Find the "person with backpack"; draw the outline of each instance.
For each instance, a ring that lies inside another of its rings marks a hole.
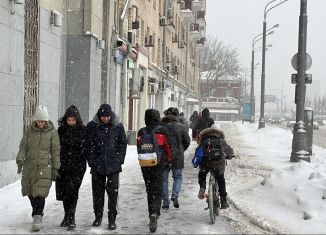
[[[198,195],[199,200],[205,198],[206,182],[206,177],[209,171],[214,175],[218,183],[219,190],[219,194],[221,199],[221,209],[225,209],[229,207],[227,200],[227,196],[225,180],[224,176],[226,161],[226,159],[231,159],[234,154],[233,150],[230,145],[227,144],[224,133],[221,130],[212,128],[206,128],[200,132],[198,141],[199,145],[196,149],[194,158],[192,160],[192,164],[194,168],[200,167],[198,175],[198,181],[200,188]]]
[[[169,190],[168,186],[169,176],[169,172],[172,171],[173,184],[172,191],[171,200],[175,208],[179,208],[179,202],[178,198],[181,190],[182,180],[182,170],[184,167],[184,151],[189,147],[190,143],[190,138],[188,132],[186,128],[183,124],[178,121],[179,112],[177,108],[171,107],[166,110],[166,116],[161,119],[161,125],[165,127],[168,131],[168,140],[171,149],[172,157],[171,167],[169,166],[164,169],[163,180],[163,203],[162,207],[166,212],[169,208],[170,201],[169,198]]]
[[[18,169],[17,173],[22,174],[21,183],[22,188],[21,191],[23,196],[28,196],[32,207],[32,216],[33,218],[32,231],[40,231],[42,223],[42,218],[44,213],[45,199],[48,195],[53,180],[54,182],[59,175],[58,171],[60,167],[60,143],[58,134],[53,124],[49,119],[49,115],[47,111],[47,107],[40,105],[35,109],[34,121],[29,128],[25,131],[21,140],[16,160]]]
[[[184,112],[180,112],[179,117],[180,124],[181,122],[184,126],[185,125],[187,132],[189,132],[189,125],[187,119],[186,120]]]
[[[137,134],[137,149],[139,162],[145,184],[147,195],[149,218],[150,219],[149,228],[150,232],[155,232],[157,228],[157,221],[160,215],[160,210],[162,201],[163,185],[163,171],[166,165],[170,167],[171,161],[171,151],[168,142],[168,133],[166,129],[160,125],[160,114],[158,110],[152,109],[147,109],[145,112],[145,124],[146,126],[140,129]]]
[[[95,215],[95,219],[92,226],[100,226],[102,221],[105,193],[107,190],[108,198],[108,223],[109,221],[108,230],[116,230],[116,224],[115,222],[117,214],[117,205],[119,182],[119,174],[122,170],[122,165],[125,159],[127,144],[127,140],[124,127],[119,121],[117,116],[112,110],[110,105],[106,104],[102,104],[98,110],[92,121],[88,123],[87,127],[88,141],[88,146],[89,150],[88,155],[88,163],[91,169],[92,180],[93,207]]]
[[[73,229],[76,227],[75,220],[75,214],[77,203],[79,190],[86,170],[86,141],[87,137],[86,128],[84,125],[78,110],[76,106],[71,105],[66,111],[63,117],[59,121],[59,125],[58,132],[60,139],[61,150],[60,155],[61,166],[59,172],[60,177],[56,178],[56,200],[63,201],[63,205],[65,214],[60,226],[63,227],[68,227],[68,229]]]
[[[199,133],[203,130],[203,129],[211,127],[215,122],[214,121],[210,116],[210,113],[208,108],[204,108],[199,116],[198,120],[194,129],[193,130],[192,134],[192,138],[198,140]]]

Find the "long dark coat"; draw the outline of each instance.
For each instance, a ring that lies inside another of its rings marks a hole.
[[[88,161],[91,168],[91,174],[105,175],[109,175],[113,173],[117,173],[123,171],[121,166],[124,162],[126,153],[127,144],[127,140],[124,128],[122,124],[118,120],[115,114],[110,110],[111,114],[111,118],[109,124],[104,124],[100,119],[99,112],[103,109],[102,105],[94,117],[92,121],[88,123],[87,128],[89,149],[88,156]]]
[[[172,156],[172,160],[171,165],[172,169],[180,169],[184,168],[184,151],[189,147],[190,143],[190,138],[187,130],[185,126],[179,122],[178,121],[176,117],[172,115],[168,115],[164,117],[163,117],[161,121],[161,125],[165,127],[168,131],[168,140],[171,150]]]
[[[59,172],[60,177],[57,178],[56,183],[56,194],[57,200],[64,200],[64,198],[78,198],[78,191],[82,182],[83,177],[86,170],[86,126],[67,127],[69,126],[60,126],[58,130],[59,135],[60,139],[61,149],[61,166]]]

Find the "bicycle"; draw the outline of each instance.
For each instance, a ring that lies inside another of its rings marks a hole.
[[[214,176],[210,171],[209,173],[209,179],[208,190],[207,199],[208,207],[204,209],[206,210],[209,209],[210,220],[213,225],[215,222],[216,216],[219,216],[220,204],[220,200],[218,192],[218,184]]]

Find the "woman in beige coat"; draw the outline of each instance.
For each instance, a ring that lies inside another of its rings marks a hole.
[[[45,199],[48,195],[52,182],[58,177],[58,170],[60,167],[60,143],[58,134],[49,118],[46,106],[40,106],[36,108],[33,124],[26,130],[20,143],[19,150],[16,161],[18,168],[18,174],[22,173],[22,178],[21,182],[22,188],[22,195],[29,197],[32,207],[33,224],[32,229],[34,231],[39,231],[41,227],[43,212],[45,203]]]

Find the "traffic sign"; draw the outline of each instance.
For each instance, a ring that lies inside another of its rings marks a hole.
[[[292,58],[291,63],[293,68],[297,71],[298,71],[298,53],[296,53]],[[312,64],[312,59],[311,57],[307,52],[305,57],[306,59],[306,66],[305,70],[311,69],[310,68]]]

